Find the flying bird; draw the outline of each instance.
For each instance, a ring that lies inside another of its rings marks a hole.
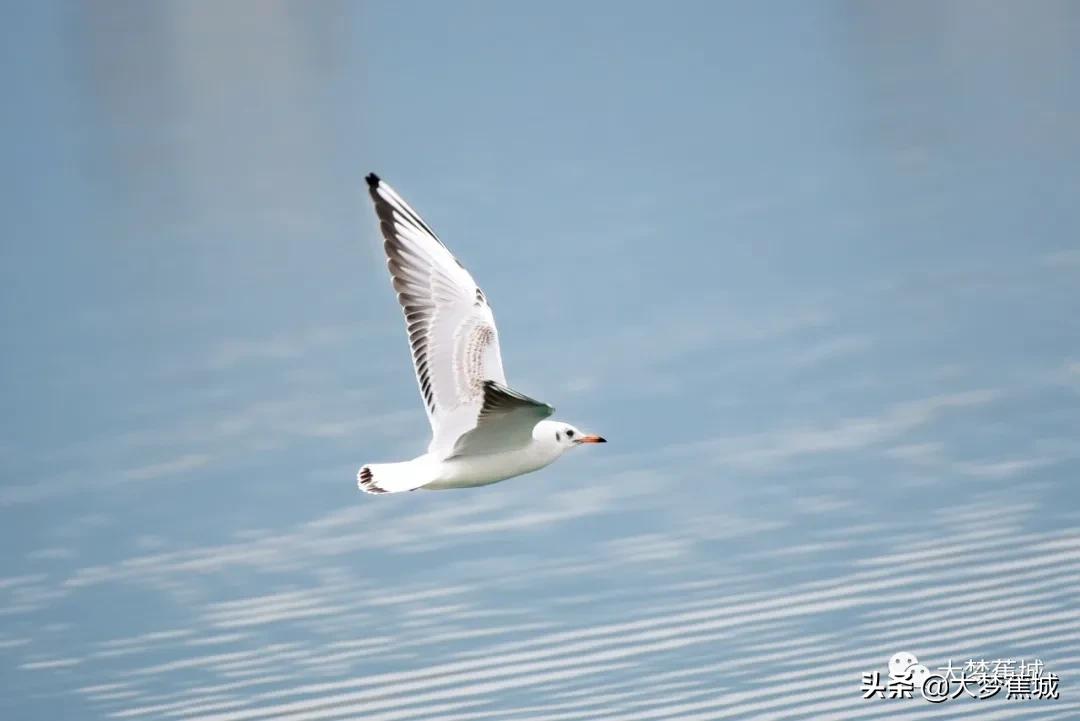
[[[362,466],[357,474],[358,488],[369,493],[391,493],[420,489],[447,489],[486,485],[546,467],[574,446],[606,442],[603,437],[585,433],[564,422],[548,420],[555,408],[507,387],[493,313],[484,292],[423,219],[392,188],[373,173],[365,177],[379,222],[392,283],[405,316],[415,373],[433,434],[426,453],[412,460],[393,463],[375,463]]]

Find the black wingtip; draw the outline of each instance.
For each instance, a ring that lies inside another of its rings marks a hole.
[[[374,189],[378,186],[380,182],[380,178],[374,173],[369,173],[365,178],[369,188]]]

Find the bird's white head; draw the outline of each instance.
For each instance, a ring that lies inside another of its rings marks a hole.
[[[534,427],[533,434],[534,440],[560,454],[574,447],[585,444],[606,443],[605,439],[597,435],[584,433],[575,427],[562,421],[545,420],[540,422]]]

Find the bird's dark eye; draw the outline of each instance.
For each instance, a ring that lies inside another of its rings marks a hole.
[[[573,438],[574,434],[574,431],[568,429],[566,432],[567,437],[569,438]]]
[[[561,441],[561,434],[560,432],[556,432],[556,439],[557,441]]]

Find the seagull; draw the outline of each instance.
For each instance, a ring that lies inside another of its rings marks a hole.
[[[567,423],[548,420],[555,408],[507,387],[493,313],[484,293],[461,263],[451,253],[427,223],[390,186],[373,173],[365,177],[384,240],[384,248],[393,285],[405,317],[415,373],[433,435],[425,454],[405,462],[364,464],[357,474],[358,488],[368,493],[382,494],[425,489],[437,490],[487,485],[545,467],[576,446],[606,442],[603,437],[585,433]]]

